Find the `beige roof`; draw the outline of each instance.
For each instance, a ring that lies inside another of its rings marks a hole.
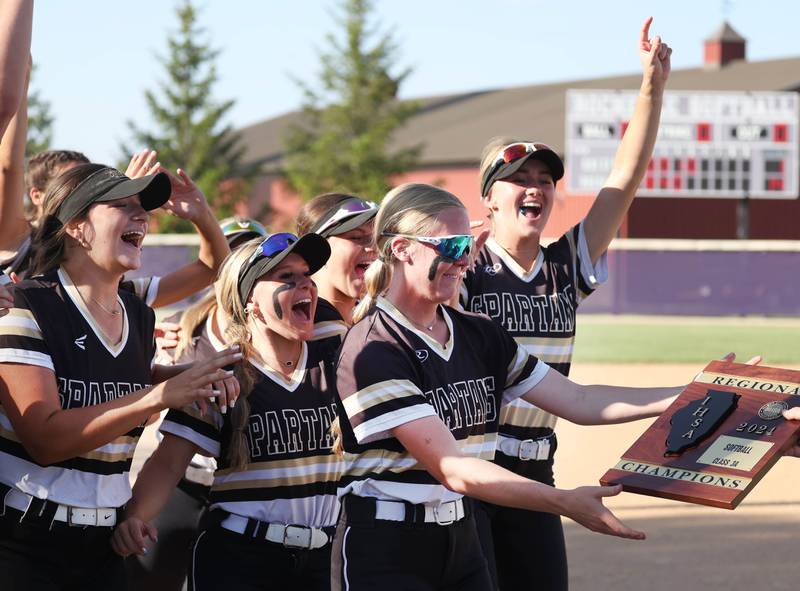
[[[564,146],[565,91],[570,88],[597,89],[638,89],[641,74],[499,89],[420,99],[421,109],[396,135],[393,142],[395,148],[422,144],[421,163],[422,167],[455,166],[475,166],[485,141],[494,136],[506,135],[545,142],[561,150]],[[753,91],[800,90],[800,57],[753,62],[736,61],[720,69],[708,70],[703,67],[673,71],[667,88],[674,90],[726,90]],[[246,149],[245,159],[250,162],[263,161],[265,172],[279,169],[283,149],[281,139],[289,123],[299,120],[300,112],[292,112],[240,129]]]

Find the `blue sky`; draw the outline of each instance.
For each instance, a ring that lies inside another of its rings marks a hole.
[[[635,72],[640,68],[635,48],[640,25],[649,13],[656,17],[651,33],[660,34],[674,49],[673,68],[695,67],[702,63],[702,42],[726,17],[748,41],[748,59],[755,60],[800,55],[796,29],[800,8],[796,0],[677,0],[654,2],[627,0],[590,1],[492,0],[376,0],[376,14],[381,31],[391,31],[400,48],[398,64],[414,68],[400,95],[410,97]],[[33,84],[51,104],[56,119],[54,147],[83,150],[92,160],[114,164],[120,156],[119,143],[128,136],[125,121],[131,118],[144,127],[150,124],[142,93],[164,77],[157,55],[166,55],[166,37],[178,27],[174,11],[178,0],[140,0],[125,3],[118,0],[36,0],[34,23],[33,56],[38,68]],[[218,99],[236,98],[229,121],[240,127],[296,108],[302,96],[288,74],[312,81],[318,69],[317,51],[324,46],[324,35],[338,28],[331,15],[338,3],[334,0],[283,1],[279,0],[202,0],[200,18],[213,46],[223,51],[218,59],[220,78],[213,95]]]

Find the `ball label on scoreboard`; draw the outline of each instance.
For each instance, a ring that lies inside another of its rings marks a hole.
[[[660,128],[654,152],[638,194],[658,197],[773,198],[796,199],[799,191],[798,130],[799,126],[798,94],[791,92],[744,92],[666,91],[664,98]],[[566,155],[568,192],[595,194],[602,186],[610,172],[616,150],[629,122],[638,95],[637,91],[568,90],[566,100]]]

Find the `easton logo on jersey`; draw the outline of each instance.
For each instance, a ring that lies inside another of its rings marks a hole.
[[[75,338],[74,344],[80,349],[85,351],[85,341],[87,337],[86,333],[84,335],[76,339]]]

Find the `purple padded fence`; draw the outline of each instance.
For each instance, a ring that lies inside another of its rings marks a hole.
[[[609,280],[581,305],[581,313],[699,315],[707,316],[730,315],[800,316],[800,251],[771,251],[625,250],[610,250],[609,255]],[[176,245],[145,246],[142,269],[131,277],[143,275],[162,275],[194,259],[197,255],[197,247]]]
[[[736,315],[800,316],[800,252],[759,251],[611,250],[609,254],[609,282],[581,304],[581,313],[702,315],[707,316]]]

